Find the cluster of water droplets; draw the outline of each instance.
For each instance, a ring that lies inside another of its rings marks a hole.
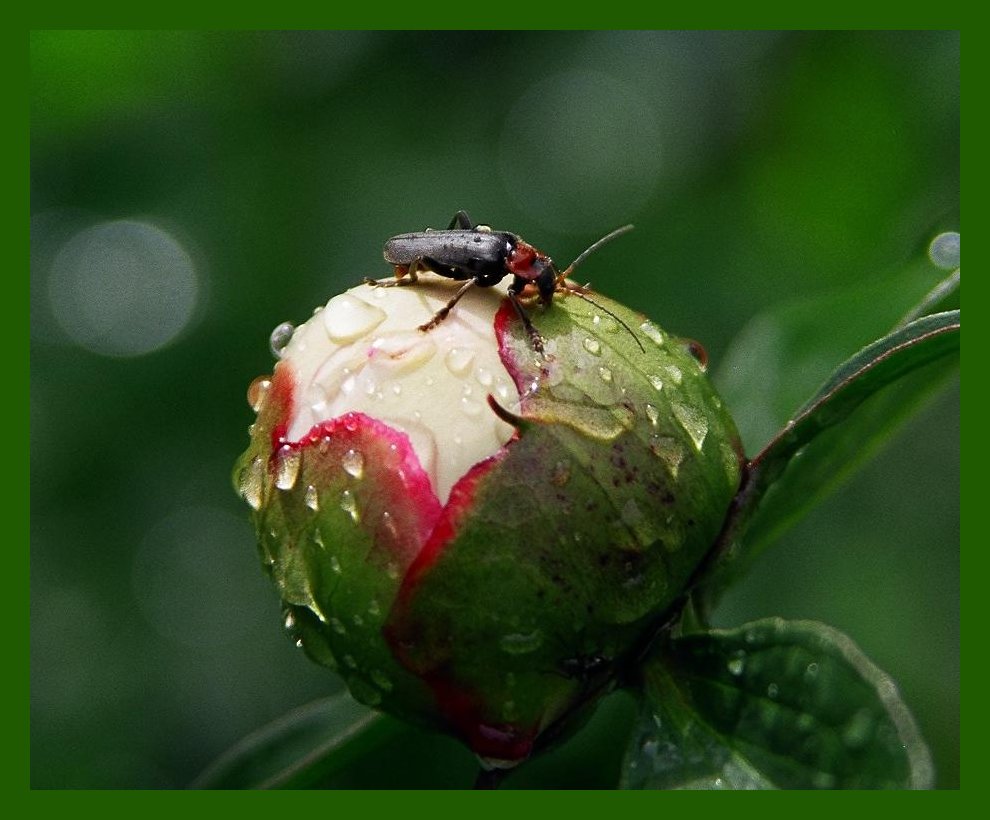
[[[431,317],[448,291],[420,287],[384,289],[363,286],[334,297],[307,322],[296,328],[286,322],[276,328],[271,337],[273,353],[292,367],[296,382],[296,403],[286,439],[298,441],[317,423],[351,412],[361,412],[406,435],[442,501],[453,484],[470,466],[497,451],[511,436],[514,429],[496,416],[488,405],[488,396],[510,410],[518,410],[519,394],[498,355],[492,317],[500,302],[497,293],[468,294],[444,321],[427,333],[417,328]],[[256,409],[261,405],[267,388],[258,383],[248,399]],[[284,464],[283,483],[291,483],[292,462]]]

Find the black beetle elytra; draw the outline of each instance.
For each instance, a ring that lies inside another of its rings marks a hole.
[[[511,275],[513,280],[508,290],[508,296],[538,353],[543,353],[542,339],[527,315],[519,299],[527,285],[535,285],[541,304],[550,305],[556,290],[566,290],[590,302],[579,289],[565,281],[574,269],[597,248],[632,229],[632,225],[623,226],[601,238],[581,254],[560,274],[549,257],[513,233],[493,230],[487,226],[474,224],[466,212],[462,210],[457,212],[446,230],[427,230],[397,235],[385,241],[384,259],[395,268],[395,280],[364,279],[367,284],[379,287],[388,287],[414,284],[420,271],[429,270],[441,276],[465,283],[444,306],[420,330],[429,331],[441,323],[467,291],[476,286],[492,287]]]

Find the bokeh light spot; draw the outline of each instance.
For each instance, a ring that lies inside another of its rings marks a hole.
[[[53,313],[59,325],[74,342],[92,352],[111,357],[139,356],[159,349],[173,341],[189,323],[197,303],[200,289],[192,258],[175,238],[157,226],[140,221],[113,221],[87,228],[69,239],[53,260],[49,290]]]

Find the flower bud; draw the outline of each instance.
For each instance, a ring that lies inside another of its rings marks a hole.
[[[739,479],[740,459],[737,432],[705,375],[698,344],[672,337],[641,316],[596,293],[559,291],[550,306],[526,308],[544,341],[539,354],[501,288],[474,288],[431,331],[418,330],[448,300],[452,283],[427,276],[411,287],[378,288],[362,285],[335,297],[291,334],[271,377],[254,381],[248,396],[258,415],[234,481],[251,508],[263,563],[285,604],[286,626],[309,657],[341,673],[355,699],[393,714],[451,732],[491,765],[511,765],[529,756],[543,735],[608,688],[621,664],[664,622],[717,535]]]

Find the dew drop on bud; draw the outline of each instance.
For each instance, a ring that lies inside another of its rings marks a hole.
[[[356,500],[353,494],[348,490],[344,490],[341,495],[340,505],[341,509],[348,513],[356,524],[360,521],[360,515],[358,509]]]
[[[369,676],[376,687],[388,693],[394,687],[392,682],[384,673],[379,670],[371,670]]]
[[[543,642],[543,634],[539,629],[528,633],[515,633],[502,636],[499,642],[500,648],[506,653],[515,655],[526,654],[533,652],[540,648]]]
[[[331,341],[342,344],[352,341],[371,332],[386,319],[386,313],[379,308],[347,293],[333,297],[327,304],[322,314],[325,329]]]
[[[682,427],[689,435],[696,449],[701,452],[709,427],[707,418],[696,408],[680,403],[672,403],[672,410],[675,417]]]
[[[683,374],[679,367],[675,365],[667,365],[662,368],[664,373],[665,373],[670,381],[675,385],[681,385]]]
[[[364,471],[364,456],[358,451],[350,448],[343,456],[341,461],[343,469],[352,477],[358,479],[362,478]]]
[[[287,612],[284,619],[284,629],[291,631],[295,626],[295,620],[294,616],[291,612]]]
[[[600,354],[601,346],[598,341],[587,336],[583,341],[583,347],[590,353],[594,355]]]
[[[280,490],[291,490],[296,482],[300,468],[302,456],[301,451],[284,446],[278,456],[276,472],[275,485]]]
[[[270,348],[275,358],[281,358],[282,353],[290,341],[295,331],[294,325],[289,322],[283,322],[274,328],[270,335]]]
[[[308,485],[305,492],[305,505],[314,511],[319,511],[319,503],[318,492],[314,485]]]
[[[655,375],[649,375],[649,381],[656,391],[661,391],[663,387],[663,381],[659,376]]]
[[[463,376],[469,369],[475,357],[475,352],[468,348],[455,348],[450,349],[445,357],[445,362],[450,372],[457,376]]]
[[[647,320],[640,325],[640,330],[649,338],[658,345],[664,345],[664,339],[662,331],[655,325],[651,321]]]
[[[242,472],[239,478],[239,489],[242,496],[254,510],[260,509],[262,502],[265,469],[263,459],[258,455]]]
[[[271,386],[271,381],[269,376],[259,376],[252,381],[247,390],[247,401],[252,410],[256,413],[259,411]]]
[[[599,367],[599,375],[603,382],[608,383],[612,383],[612,372],[609,368],[603,367]]]
[[[654,405],[647,403],[645,406],[645,412],[651,424],[655,429],[658,426],[659,416],[659,411]]]

